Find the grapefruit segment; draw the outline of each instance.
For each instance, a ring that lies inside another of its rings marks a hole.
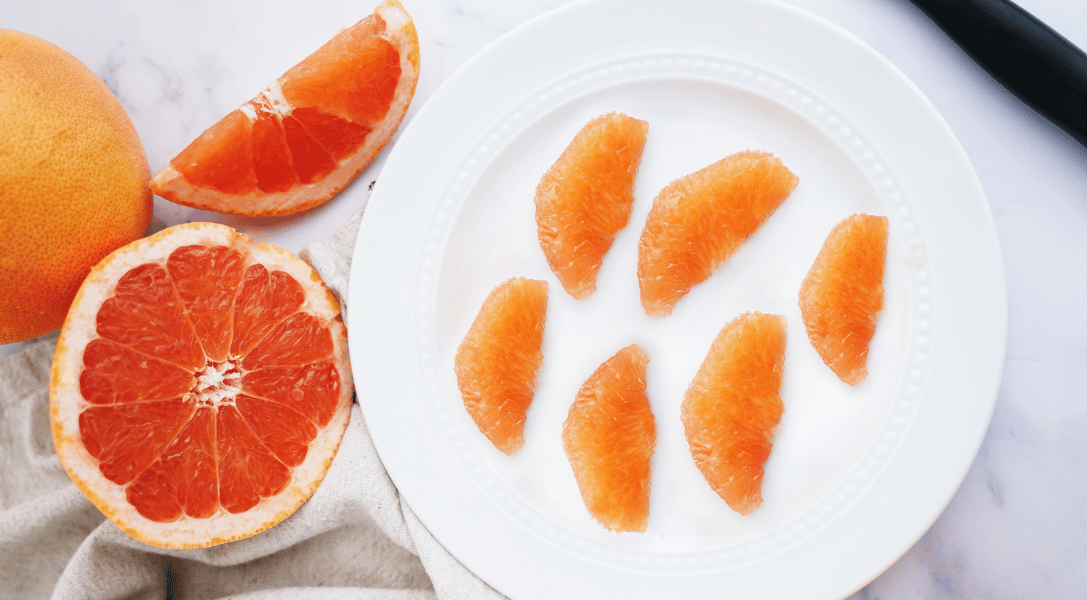
[[[283,119],[283,131],[293,161],[295,172],[299,181],[304,184],[310,184],[319,181],[336,169],[337,164],[300,123],[290,115]]]
[[[496,286],[488,295],[454,355],[454,369],[466,409],[479,429],[497,449],[510,455],[524,445],[523,430],[527,411],[534,395],[536,379],[543,360],[542,346],[547,304],[547,285],[545,281],[514,277]]]
[[[535,203],[538,238],[548,263],[565,290],[576,299],[587,297],[595,290],[597,273],[618,232],[628,223],[634,200],[634,182],[648,130],[647,122],[619,113],[609,113],[593,119],[581,129],[561,155],[542,177],[536,189]]]
[[[809,339],[823,361],[844,383],[857,386],[867,375],[867,359],[870,342],[874,335],[878,317],[883,308],[884,290],[882,283],[886,261],[889,223],[887,217],[858,213],[846,218],[834,226],[802,283],[799,294],[799,303]]]
[[[374,14],[338,34],[304,61],[288,70],[281,79],[283,93],[295,106],[317,108],[329,115],[367,126],[381,122],[396,96],[397,85],[402,77],[403,49],[389,39],[390,32],[403,31],[410,26],[414,36],[414,27],[409,16],[398,3],[386,2],[376,8]]]
[[[219,491],[219,502],[226,511],[233,513],[244,512],[254,507],[263,498],[279,494],[291,481],[291,470],[273,455],[264,442],[274,442],[273,438],[259,439],[249,424],[241,415],[236,404],[219,409],[215,422],[216,426],[217,476]]]
[[[247,268],[241,283],[234,309],[233,337],[231,341],[231,352],[236,355],[245,355],[281,321],[298,310],[305,301],[305,292],[297,280],[280,271],[270,272],[264,265],[256,264]]]
[[[215,416],[211,407],[199,407],[177,436],[152,465],[137,477],[125,490],[127,501],[139,515],[153,522],[166,523],[176,522],[184,517],[203,520],[212,516],[219,509],[218,484],[215,469]]]
[[[224,361],[229,354],[231,326],[235,296],[243,273],[241,256],[225,247],[211,247],[196,245],[176,249],[167,261],[167,268],[180,302],[186,307],[186,313],[205,355],[213,361]]]
[[[347,426],[353,389],[346,347],[346,332],[337,302],[308,265],[283,249],[254,241],[221,224],[195,223],[170,228],[119,249],[94,268],[80,289],[58,341],[50,385],[51,422],[57,454],[73,481],[105,515],[136,539],[167,548],[205,547],[250,536],[280,522],[306,500],[323,478]]]
[[[419,42],[413,22],[398,0],[386,0],[368,17],[341,32],[238,109],[232,111],[198,137],[153,178],[150,189],[169,201],[200,209],[245,216],[270,216],[291,214],[324,203],[349,183],[367,166],[397,130],[411,102],[419,76]]]
[[[780,160],[769,153],[749,150],[737,153],[670,183],[659,192],[648,215],[639,241],[638,272],[641,301],[648,316],[669,316],[678,301],[695,285],[705,280],[721,265],[771,216],[800,181]]]
[[[684,396],[681,408],[681,418],[694,462],[713,490],[735,511],[746,516],[762,503],[761,487],[765,463],[771,451],[773,435],[784,409],[779,393],[782,380],[786,340],[786,322],[783,316],[753,312],[741,315],[722,328]]]
[[[160,171],[151,182],[151,188],[154,193],[175,202],[168,187],[169,178],[175,178],[182,174],[189,185],[199,189],[217,190],[224,195],[244,195],[256,189],[256,177],[252,167],[254,159],[251,141],[254,122],[239,110],[234,110],[206,131],[169,163],[168,170]]]
[[[176,294],[166,269],[158,264],[146,263],[130,270],[117,281],[113,295],[104,301],[96,316],[96,330],[99,337],[117,342],[145,355],[162,358],[187,370],[194,370],[200,367],[205,361],[200,345]]]
[[[372,130],[369,126],[360,124],[326,113],[314,108],[304,107],[298,107],[292,113],[291,118],[296,121],[311,135],[314,140],[333,160],[338,161],[348,158],[355,149],[362,145]]]
[[[296,312],[271,329],[268,333],[241,361],[241,366],[249,370],[254,370],[263,367],[308,365],[332,355],[334,342],[330,331],[316,316],[302,312]]]
[[[80,376],[79,384],[80,392],[85,400],[92,404],[116,404],[141,401],[145,402],[178,398],[191,389],[195,382],[192,372],[171,363],[148,356],[131,348],[103,338],[97,338],[88,343],[83,355],[84,369]]]
[[[127,484],[140,474],[157,459],[191,418],[195,408],[189,403],[185,403],[180,397],[169,401],[89,407],[79,415],[79,427],[85,441],[86,449],[99,463],[99,468],[108,480],[121,485]]]
[[[655,422],[646,393],[646,370],[648,355],[636,344],[622,349],[595,370],[579,391],[564,422],[562,436],[564,450],[572,468],[584,503],[591,516],[608,530],[619,532],[644,532],[647,527],[649,511],[651,461],[656,441]]]
[[[239,386],[254,396],[274,402],[296,411],[307,419],[323,428],[335,414],[340,393],[339,385],[340,379],[336,366],[329,362],[318,362],[302,366],[268,367],[246,373],[241,379]]]
[[[267,445],[277,459],[289,467],[295,467],[302,463],[308,451],[309,442],[316,436],[318,430],[314,423],[301,414],[281,404],[242,394],[237,397],[236,406],[243,419],[261,440],[267,440]]]
[[[266,193],[285,192],[299,184],[299,175],[295,167],[284,124],[278,115],[267,110],[255,110],[255,116],[251,124],[250,140],[251,157],[256,187],[260,191]],[[243,137],[239,142],[245,141]]]

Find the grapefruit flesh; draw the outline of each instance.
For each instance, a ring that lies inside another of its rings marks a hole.
[[[563,447],[574,473],[583,501],[591,516],[608,530],[618,532],[644,532],[647,528],[649,512],[651,461],[656,441],[655,422],[646,393],[646,368],[650,358],[637,344],[622,349],[595,370],[578,392],[564,423],[562,435]]]
[[[697,467],[713,490],[736,512],[747,516],[762,503],[761,487],[765,463],[771,451],[773,435],[784,410],[779,391],[782,381],[786,340],[786,322],[783,316],[752,312],[738,317],[725,326],[715,338],[705,359],[685,394],[681,407],[681,417],[691,454]]]
[[[0,150],[0,276],[0,345],[38,337],[59,329],[83,279],[100,260],[114,250],[145,235],[152,216],[152,196],[148,185],[150,173],[143,146],[127,113],[105,84],[75,57],[56,46],[29,34],[0,29],[0,121],[4,122]]]
[[[340,33],[240,108],[231,112],[196,139],[155,176],[150,186],[154,193],[179,204],[224,213],[247,216],[286,215],[317,206],[334,196],[366,167],[397,130],[412,99],[419,74],[419,45],[414,23],[397,0],[386,0],[368,17]]]
[[[648,316],[670,315],[675,305],[695,285],[707,279],[722,264],[771,216],[800,181],[779,159],[766,152],[744,151],[729,156],[700,170],[675,180],[663,188],[655,199],[641,234],[637,267],[642,305]]]
[[[883,280],[886,261],[889,223],[887,217],[858,213],[846,218],[834,226],[802,283],[799,294],[799,304],[809,339],[823,361],[845,383],[855,386],[866,378],[869,346],[875,332],[878,317],[883,308],[884,294]]]
[[[253,241],[223,225],[196,223],[171,228],[117,250],[94,268],[81,288],[59,338],[51,380],[51,421],[58,456],[76,485],[121,529],[149,544],[170,548],[205,547],[254,535],[287,517],[315,491],[333,458],[348,421],[353,390],[346,345],[346,333],[338,304],[308,265],[283,249]]]
[[[523,432],[527,411],[534,397],[536,378],[542,364],[542,347],[547,304],[547,285],[545,281],[514,277],[496,286],[488,295],[455,354],[454,367],[465,408],[479,429],[497,449],[508,455],[515,452],[525,444]]]
[[[610,248],[618,231],[628,223],[634,200],[634,184],[648,130],[648,123],[620,113],[609,113],[593,119],[582,128],[557,160],[546,172],[537,186],[535,201],[538,238],[548,263],[566,292],[576,299],[587,297],[596,289],[596,276],[605,255]]]

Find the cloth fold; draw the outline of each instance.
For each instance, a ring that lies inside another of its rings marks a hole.
[[[305,599],[362,600],[482,599],[497,600],[504,598],[450,555],[411,511],[388,476],[373,445],[359,406],[355,403],[346,434],[321,486],[299,510],[276,526],[253,537],[207,549],[169,550],[149,546],[123,533],[88,501],[68,478],[53,449],[49,419],[48,380],[56,336],[33,343],[20,353],[0,360],[0,599],[155,598],[224,598],[251,600]],[[350,265],[361,212],[327,241],[308,246],[300,256],[314,266],[346,311]]]

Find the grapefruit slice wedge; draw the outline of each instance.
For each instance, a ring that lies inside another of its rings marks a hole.
[[[193,223],[170,228],[116,250],[95,267],[80,288],[60,334],[51,375],[50,400],[53,440],[61,462],[73,481],[107,517],[136,539],[165,548],[206,547],[254,535],[282,521],[308,499],[322,480],[338,448],[349,419],[353,390],[344,326],[339,305],[311,267],[285,250],[252,240],[224,225]]]
[[[543,176],[536,189],[535,203],[538,238],[548,263],[566,292],[576,299],[585,298],[595,292],[597,272],[618,231],[628,223],[634,200],[634,182],[648,130],[647,122],[619,113],[609,113],[593,119],[583,127],[556,161]]]
[[[866,378],[869,347],[884,300],[883,280],[886,260],[889,222],[887,217],[858,213],[844,219],[831,230],[800,288],[799,304],[809,339],[825,364],[845,383],[855,386]]]
[[[622,349],[597,368],[578,392],[564,423],[562,435],[563,447],[574,473],[583,501],[591,516],[608,530],[618,532],[644,532],[647,528],[649,512],[651,461],[656,441],[656,425],[646,393],[646,368],[650,358],[637,344]]]
[[[659,192],[648,215],[640,239],[637,271],[643,308],[649,316],[669,316],[678,301],[695,285],[705,280],[722,264],[771,216],[800,181],[779,159],[766,152],[744,151],[729,156],[700,170],[673,181]]]
[[[786,320],[783,316],[752,312],[739,316],[724,327],[715,338],[705,359],[685,394],[681,407],[681,418],[694,462],[714,491],[736,512],[745,515],[755,510],[762,502],[761,487],[765,463],[771,451],[773,435],[783,411],[779,390],[782,382],[786,340]]]
[[[228,114],[197,138],[151,180],[152,192],[172,202],[200,209],[243,216],[273,216],[290,214],[325,203],[356,177],[367,166],[397,130],[411,102],[419,76],[419,43],[413,21],[397,0],[386,0],[368,17],[340,33],[244,105]]]
[[[479,429],[497,449],[511,455],[523,446],[526,414],[534,395],[536,379],[543,360],[542,346],[547,304],[547,285],[545,281],[514,277],[498,285],[489,293],[454,356],[454,368],[465,407]]]

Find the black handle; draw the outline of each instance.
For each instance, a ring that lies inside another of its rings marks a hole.
[[[1087,147],[1087,54],[1056,32],[1018,6],[1005,0],[912,0],[958,44],[995,78],[1029,105]]]

